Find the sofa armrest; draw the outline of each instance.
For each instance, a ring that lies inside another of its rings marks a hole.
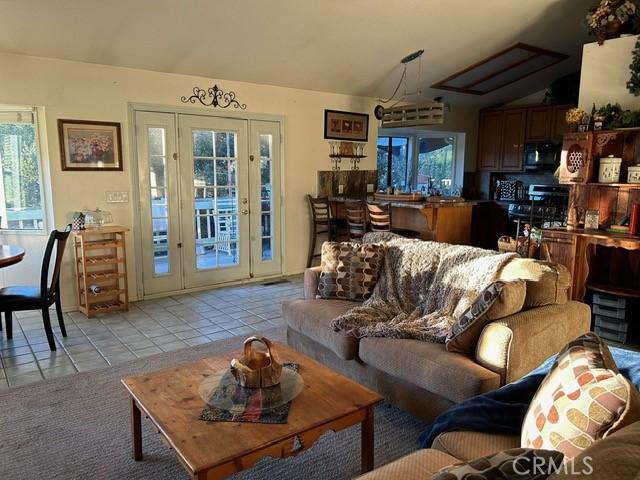
[[[317,291],[318,285],[321,269],[322,268],[318,266],[305,269],[304,274],[304,299],[315,299]]]
[[[547,358],[556,353],[570,341],[590,330],[591,318],[590,307],[583,303],[571,301],[563,305],[550,305],[519,312],[486,325],[482,332],[476,348],[476,361],[481,365],[501,375],[503,384],[509,383],[520,378],[542,363]]]

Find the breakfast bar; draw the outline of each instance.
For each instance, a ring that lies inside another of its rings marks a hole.
[[[472,211],[474,203],[463,199],[448,199],[444,200],[435,198],[423,200],[418,202],[394,201],[378,200],[370,197],[366,199],[370,203],[389,203],[392,211],[392,227],[396,229],[409,230],[417,233],[420,239],[456,244],[470,244]],[[340,219],[345,218],[344,203],[346,197],[329,197],[333,217]]]

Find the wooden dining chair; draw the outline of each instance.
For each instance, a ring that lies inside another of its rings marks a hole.
[[[346,213],[348,228],[349,239],[352,241],[361,241],[366,231],[366,212],[363,200],[345,200],[344,204]]]
[[[0,288],[0,312],[4,312],[7,339],[12,339],[12,313],[16,311],[35,310],[41,310],[43,318],[44,327],[50,350],[55,351],[56,347],[50,320],[49,308],[54,302],[61,332],[63,337],[67,336],[63,318],[60,300],[60,274],[61,264],[67,240],[70,234],[71,228],[70,223],[63,231],[53,230],[50,235],[46,246],[43,259],[39,286],[16,286]],[[51,259],[55,250],[55,257],[50,281],[49,279]]]
[[[307,264],[307,268],[311,267],[314,258],[321,256],[321,253],[316,253],[317,242],[319,235],[327,235],[327,240],[332,242],[335,238],[335,232],[331,214],[329,201],[327,197],[321,197],[315,198],[307,193],[307,200],[310,208],[311,216],[311,230]]]
[[[389,203],[374,204],[366,202],[371,231],[391,231],[391,208]]]

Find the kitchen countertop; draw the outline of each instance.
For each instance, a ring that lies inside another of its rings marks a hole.
[[[453,202],[449,201],[441,202],[430,202],[426,201],[422,202],[404,202],[400,201],[396,202],[393,201],[389,202],[385,200],[376,200],[372,197],[367,197],[366,200],[371,203],[376,204],[390,203],[391,207],[402,208],[411,208],[415,209],[436,208],[472,206],[478,202],[476,201],[462,200]],[[341,203],[349,199],[345,197],[329,197],[329,201]]]

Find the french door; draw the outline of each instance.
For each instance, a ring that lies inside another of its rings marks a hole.
[[[280,124],[276,122],[221,118],[212,116],[151,112],[136,112],[136,133],[140,187],[140,211],[143,249],[142,254],[144,293],[148,295],[273,274],[281,273],[280,218]]]

